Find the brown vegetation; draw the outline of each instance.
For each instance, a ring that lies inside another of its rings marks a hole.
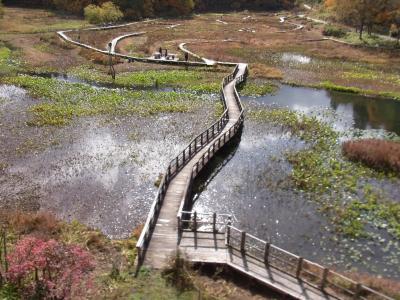
[[[400,173],[400,143],[396,142],[389,141],[376,139],[363,139],[365,140],[351,141],[345,142],[342,147],[343,154],[351,160],[355,161],[359,161],[365,164],[370,167],[380,170],[388,171],[392,171]]]

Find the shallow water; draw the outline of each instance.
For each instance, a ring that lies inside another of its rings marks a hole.
[[[307,64],[311,63],[311,57],[306,56],[304,55],[292,53],[282,53],[281,60],[286,63],[292,63]]]
[[[400,279],[400,242],[387,234],[384,230],[368,228],[374,239],[348,239],[336,234],[330,219],[318,210],[318,205],[306,195],[295,189],[290,180],[291,167],[285,158],[285,152],[300,149],[305,146],[302,142],[279,128],[252,120],[246,119],[243,133],[239,144],[232,146],[230,152],[220,153],[198,181],[194,196],[195,202],[194,209],[201,212],[231,213],[234,217],[234,225],[252,234],[302,256],[340,270],[350,270],[354,267],[359,271]],[[243,97],[244,104],[251,109],[283,107],[315,116],[334,125],[340,131],[350,131],[358,127],[363,134],[375,136],[381,131],[399,133],[399,121],[393,115],[400,115],[400,103],[394,101],[369,98],[306,88],[296,88],[284,85],[276,95],[255,98]],[[375,181],[370,183],[378,186],[396,197],[400,192],[400,187],[398,183],[393,184],[385,181]]]
[[[0,209],[41,210],[51,211],[64,220],[76,219],[87,225],[97,228],[109,236],[116,238],[127,237],[137,225],[144,223],[157,190],[154,183],[172,158],[180,152],[197,133],[213,122],[214,116],[214,102],[218,97],[206,95],[202,96],[203,106],[192,113],[159,114],[147,117],[104,115],[75,119],[70,125],[61,127],[48,126],[40,127],[27,126],[26,123],[30,118],[29,108],[41,100],[31,99],[24,90],[13,86],[0,85],[0,181]]]
[[[350,128],[355,128],[364,130],[369,129],[385,130],[400,135],[400,101],[387,99],[362,96],[353,94],[302,87],[295,87],[287,85],[282,85],[276,94],[257,97],[241,97],[245,101],[265,105],[274,105],[287,108],[304,113],[314,112],[318,110],[321,111],[328,109],[336,113],[340,118],[335,121],[334,125],[336,129],[343,130]]]

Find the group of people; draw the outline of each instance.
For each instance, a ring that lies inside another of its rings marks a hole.
[[[161,47],[160,46],[159,51],[160,57],[164,57],[167,58],[168,56],[168,49],[164,49]],[[189,59],[189,54],[187,53],[185,53],[185,61],[188,61]]]

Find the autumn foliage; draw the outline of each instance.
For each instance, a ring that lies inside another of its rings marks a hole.
[[[25,298],[66,299],[81,297],[90,289],[90,274],[94,267],[94,263],[89,253],[78,246],[70,245],[65,245],[54,240],[47,241],[30,236],[27,236],[18,242],[13,250],[7,257],[8,267],[7,272],[3,272],[7,282],[14,285]]]
[[[359,161],[371,167],[376,169],[388,171],[392,171],[400,173],[400,143],[395,142],[376,139],[366,139],[362,140],[354,141],[349,141],[344,143],[342,148],[343,150],[343,154],[351,160],[355,161]]]

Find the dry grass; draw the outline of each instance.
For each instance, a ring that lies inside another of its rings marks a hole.
[[[54,215],[46,212],[30,213],[15,212],[8,216],[8,220],[9,226],[15,230],[17,234],[22,235],[33,235],[42,238],[53,238],[59,234],[61,229],[61,225]]]
[[[354,280],[354,281],[362,283],[362,284],[371,288],[386,295],[388,295],[396,299],[400,299],[400,281],[396,281],[391,279],[384,278],[380,278],[366,274],[354,273],[352,272],[344,274],[344,275]]]
[[[132,235],[136,240],[138,240],[140,236],[144,226],[143,224],[140,225],[134,228]]]
[[[251,64],[250,67],[251,76],[256,78],[275,79],[283,79],[283,75],[282,71],[276,68],[267,66],[263,64]]]
[[[351,160],[361,162],[372,168],[385,171],[392,171],[400,173],[400,143],[396,142],[382,140],[376,139],[363,139],[365,140],[351,141],[345,142],[342,146],[343,154]]]

